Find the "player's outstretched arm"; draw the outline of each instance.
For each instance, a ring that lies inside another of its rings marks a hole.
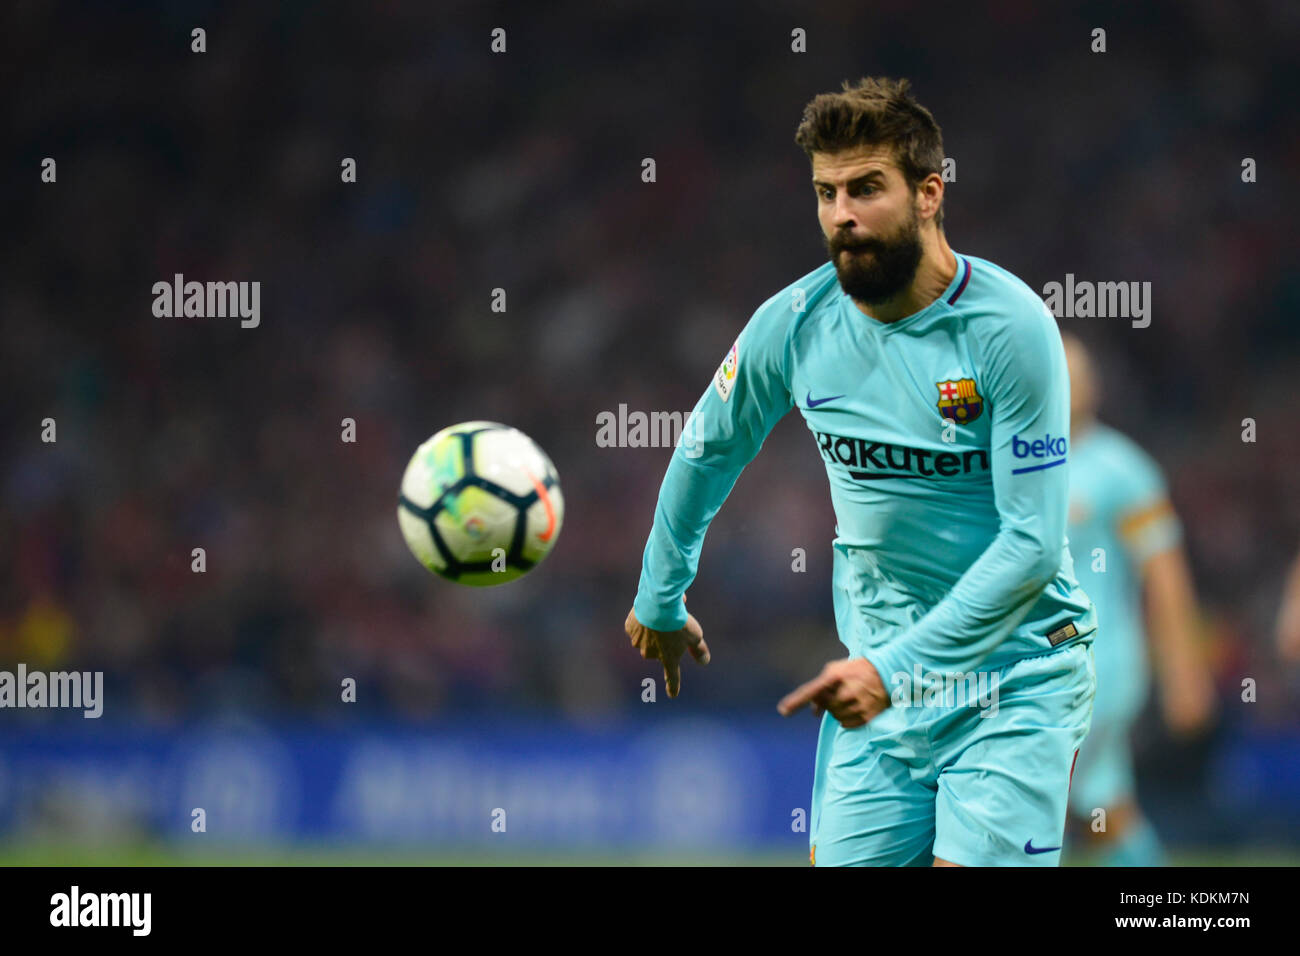
[[[1153,668],[1159,683],[1161,705],[1167,726],[1177,734],[1191,734],[1203,728],[1212,718],[1215,702],[1211,671],[1198,646],[1199,616],[1193,580],[1183,543],[1183,531],[1158,464],[1133,444],[1121,469],[1123,477],[1115,492],[1122,496],[1115,529],[1133,567],[1139,569],[1145,600],[1145,625]]]
[[[706,531],[746,465],[754,458],[769,432],[794,404],[787,386],[786,338],[789,313],[764,307],[759,310],[733,346],[691,414],[665,473],[643,559],[637,593],[625,629],[636,647],[640,638],[643,656],[652,658],[651,649],[668,654],[664,669],[674,697],[680,678],[675,666],[684,649],[691,649],[697,660],[702,643],[698,622],[685,611],[684,595],[695,576]]]
[[[1212,678],[1196,641],[1198,615],[1190,570],[1182,546],[1175,546],[1164,550],[1148,559],[1143,570],[1148,606],[1149,631],[1155,667],[1160,678],[1161,698],[1166,723],[1175,733],[1192,734],[1205,726],[1213,716],[1215,699]]]
[[[659,631],[644,626],[637,618],[634,610],[630,610],[625,623],[625,631],[630,638],[633,648],[639,650],[643,659],[656,659],[662,661],[668,697],[674,698],[679,694],[681,679],[679,660],[687,650],[698,664],[707,665],[712,657],[704,640],[701,626],[693,616],[688,614],[685,626],[677,631]]]

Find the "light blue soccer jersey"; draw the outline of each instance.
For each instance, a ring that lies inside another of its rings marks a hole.
[[[1097,423],[1075,438],[1069,467],[1070,489],[1069,533],[1078,580],[1094,601],[1100,629],[1094,650],[1098,684],[1094,708],[1094,720],[1132,719],[1145,699],[1149,671],[1142,611],[1142,566],[1147,559],[1181,542],[1181,526],[1171,507],[1160,469],[1153,459],[1126,436],[1108,427]]]
[[[837,522],[835,584],[846,589],[854,612],[840,623],[840,636],[851,655],[871,659],[887,686],[898,673],[973,673],[1049,652],[1069,641],[1088,642],[1096,626],[1091,601],[1076,581],[1066,539],[1069,442],[1069,387],[1063,348],[1055,321],[1038,295],[1013,275],[986,260],[958,254],[955,278],[932,305],[889,325],[864,315],[841,289],[830,261],[764,302],[747,324],[698,403],[670,462],[660,493],[634,607],[638,620],[653,629],[676,630],[687,620],[682,596],[695,576],[706,530],[739,475],[779,419],[797,406],[827,470]]]

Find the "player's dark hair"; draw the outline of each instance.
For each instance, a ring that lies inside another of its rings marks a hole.
[[[914,192],[930,173],[942,174],[943,151],[941,130],[930,112],[911,95],[909,80],[867,77],[853,84],[843,80],[842,92],[818,94],[807,104],[794,138],[811,160],[814,152],[833,153],[860,146],[889,146],[906,181]],[[943,226],[942,204],[935,216],[936,226]]]

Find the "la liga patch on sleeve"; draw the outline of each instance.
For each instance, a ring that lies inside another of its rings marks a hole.
[[[727,402],[734,386],[738,365],[738,338],[724,359],[717,371],[714,381],[715,389],[723,402]]]

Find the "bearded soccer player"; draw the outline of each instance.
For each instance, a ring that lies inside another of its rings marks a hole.
[[[1196,645],[1198,612],[1194,589],[1179,522],[1157,463],[1128,437],[1097,420],[1098,390],[1096,371],[1085,347],[1074,335],[1064,337],[1071,389],[1070,541],[1078,562],[1077,576],[1095,603],[1101,629],[1094,651],[1098,685],[1091,731],[1080,751],[1070,792],[1070,814],[1078,819],[1077,842],[1070,847],[1083,860],[1108,866],[1158,866],[1167,863],[1157,835],[1138,807],[1129,735],[1148,693],[1151,670],[1158,676],[1164,721],[1175,734],[1188,737],[1207,727],[1215,705],[1212,676]]]
[[[700,625],[683,604],[709,523],[777,420],[797,406],[827,470],[838,527],[833,549],[833,600],[838,633],[849,654],[779,702],[786,716],[808,705],[824,712],[815,762],[809,841],[813,865],[1059,865],[1072,763],[1089,727],[1095,685],[1091,644],[1096,625],[1091,602],[1075,581],[1066,539],[1069,394],[1064,353],[1055,320],[1034,291],[994,263],[951,250],[942,231],[943,149],[939,126],[902,81],[866,79],[810,101],[794,139],[810,158],[816,207],[830,261],[773,295],[754,312],[698,403],[664,478],[626,631],[643,657],[661,660],[670,697],[678,695],[683,652],[704,665],[710,658]]]

